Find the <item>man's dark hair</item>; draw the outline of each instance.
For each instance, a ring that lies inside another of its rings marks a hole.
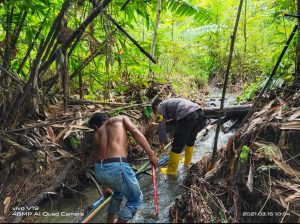
[[[95,126],[100,127],[101,127],[103,123],[109,119],[107,115],[103,113],[101,113],[97,112],[99,113],[94,113],[91,117],[88,122],[88,126],[95,129]]]
[[[153,109],[157,107],[162,101],[163,100],[156,98],[158,99],[154,99],[151,104],[151,105]]]

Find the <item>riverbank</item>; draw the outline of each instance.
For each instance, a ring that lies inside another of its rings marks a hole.
[[[2,205],[5,210],[5,221],[13,220],[18,221],[22,220],[20,216],[11,216],[14,207],[20,208],[34,206],[38,205],[41,212],[50,212],[50,214],[61,214],[61,212],[74,213],[83,212],[86,206],[90,205],[99,194],[93,189],[83,190],[88,186],[93,186],[94,184],[91,180],[86,177],[85,170],[93,165],[92,155],[89,149],[88,136],[89,130],[85,128],[83,124],[91,113],[96,110],[107,111],[113,115],[120,114],[124,114],[131,117],[134,122],[138,125],[149,141],[152,146],[157,147],[157,139],[155,136],[155,129],[151,125],[151,119],[147,118],[147,112],[144,104],[135,104],[123,102],[102,103],[89,101],[81,101],[72,99],[72,113],[64,114],[64,123],[47,126],[47,123],[56,119],[63,113],[59,106],[49,105],[49,121],[44,123],[39,129],[29,129],[29,133],[38,131],[41,136],[45,136],[40,141],[41,145],[45,145],[48,147],[37,151],[38,159],[25,157],[10,163],[23,168],[23,173],[14,173],[15,177],[22,174],[21,178],[16,178],[11,182],[13,175],[9,174],[4,182],[6,184],[1,193],[6,202]],[[179,187],[186,174],[179,176],[179,182],[170,183],[169,187],[165,187],[166,177],[158,175],[158,183],[161,189],[170,189],[167,191],[159,191],[159,194],[168,196],[161,200],[162,204],[164,218],[158,220],[165,222],[169,222],[168,209],[178,195],[182,191]],[[149,99],[152,99],[158,95],[163,98],[170,97],[178,97],[168,85],[156,85],[144,91]],[[195,101],[207,106],[218,106],[221,92],[217,89],[211,89],[211,93],[199,96]],[[128,157],[131,163],[140,163],[141,159],[146,157],[145,153],[130,140],[129,144]],[[60,216],[55,216],[29,217],[25,215],[24,219],[27,222],[35,221],[40,222],[58,221],[69,222],[69,220],[78,221],[76,216],[74,220],[70,217]],[[139,216],[137,214],[137,222],[150,220],[157,221],[150,213]],[[153,205],[151,193],[146,198],[145,208],[143,210],[149,211]],[[145,181],[144,186],[147,192],[151,192],[150,179],[145,177]],[[232,104],[235,98],[234,96],[230,96],[226,102]],[[96,216],[96,220],[102,220],[105,215]],[[72,116],[79,119],[68,121]],[[47,204],[39,204],[44,200]],[[201,148],[200,155],[204,152]],[[176,191],[173,186],[178,186]],[[199,160],[199,156],[194,156]],[[31,164],[31,166],[26,166],[26,164]],[[32,174],[27,177],[27,173]],[[208,149],[213,146],[207,146]],[[144,179],[140,181],[143,183]]]
[[[139,176],[139,182],[144,195],[144,200],[139,211],[137,213],[132,222],[139,223],[147,222],[156,223],[167,223],[171,222],[169,214],[169,209],[174,202],[174,199],[179,197],[184,192],[183,181],[186,177],[189,171],[180,163],[178,170],[178,176],[175,178],[170,178],[167,176],[161,174],[157,169],[157,185],[159,201],[159,215],[157,218],[154,213],[153,192],[151,181],[151,177],[145,175]],[[77,195],[76,200],[64,200],[59,203],[50,204],[52,202],[47,202],[41,209],[50,211],[61,212],[67,209],[67,211],[74,210],[76,211],[81,210],[90,205],[100,196],[95,187],[90,187],[84,191],[84,195]],[[198,161],[206,154],[210,152],[213,146],[215,126],[204,136],[201,134],[199,135],[193,155],[192,163],[196,163]],[[221,91],[217,89],[211,89],[212,94],[206,96],[213,96],[206,99],[206,105],[212,106],[211,103],[218,104],[219,102],[218,98],[220,98]],[[106,206],[91,220],[91,223],[105,222],[107,213],[106,214]],[[232,136],[234,132],[232,131],[225,133],[221,130],[219,141],[219,147],[226,143],[230,136]],[[56,217],[52,220],[55,222],[76,222],[76,217],[71,218],[61,217]],[[235,104],[235,95],[230,94],[226,102],[226,106]],[[51,221],[51,217],[40,217],[35,221],[40,222],[47,222]],[[227,122],[224,126],[224,130],[232,125],[232,122]]]
[[[86,100],[79,100],[75,98],[69,99],[69,108],[68,112],[64,112],[62,99],[57,96],[49,100],[51,103],[45,106],[46,119],[37,121],[29,120],[23,127],[12,131],[2,136],[1,141],[3,140],[2,150],[11,152],[4,157],[0,153],[0,171],[1,177],[0,184],[1,188],[0,193],[3,203],[0,204],[1,218],[1,222],[22,221],[22,216],[13,216],[14,208],[29,208],[32,206],[39,206],[42,201],[55,200],[60,201],[66,198],[82,194],[82,190],[94,183],[86,177],[86,170],[93,165],[92,152],[89,145],[90,131],[84,124],[92,113],[96,111],[104,111],[108,113],[112,116],[117,115],[125,115],[130,117],[131,119],[145,135],[150,143],[154,148],[158,146],[157,139],[155,136],[155,127],[151,126],[152,121],[148,105],[151,100],[158,95],[163,98],[170,97],[178,97],[172,89],[170,85],[156,83],[146,89],[129,91],[128,95],[120,96],[113,102],[98,102]],[[136,144],[130,137],[129,141],[128,158],[131,163],[137,163],[147,155]],[[150,100],[146,102],[141,101],[141,97]],[[32,217],[26,217],[26,221],[31,221]],[[29,211],[24,209],[23,212]]]
[[[281,90],[281,98],[277,92],[277,97],[264,98],[260,103],[260,107],[229,140],[226,146],[219,151],[216,162],[213,168],[209,170],[210,155],[203,157],[201,161],[191,167],[189,174],[184,182],[185,192],[175,203],[169,211],[173,222],[187,222],[191,223],[208,222],[240,222],[247,223],[252,222],[256,223],[267,222],[298,222],[300,216],[299,212],[300,172],[299,168],[300,160],[299,156],[300,144],[299,140],[300,132],[300,92],[296,88],[294,92]],[[275,96],[271,93],[267,96]]]

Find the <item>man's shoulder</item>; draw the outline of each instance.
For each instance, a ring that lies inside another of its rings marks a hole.
[[[117,116],[112,117],[108,120],[111,122],[123,122],[125,118],[126,120],[127,117],[123,115],[119,115]]]
[[[123,119],[122,116],[113,116],[115,117],[110,117],[109,120],[110,122],[122,120]]]

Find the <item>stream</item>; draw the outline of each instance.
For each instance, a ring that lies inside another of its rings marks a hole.
[[[170,223],[171,221],[169,217],[169,209],[175,201],[175,198],[182,194],[183,190],[180,186],[187,174],[186,168],[180,162],[178,169],[178,173],[177,177],[170,177],[160,173],[158,168],[156,173],[159,208],[159,213],[158,218],[155,214],[155,209],[153,199],[153,189],[151,177],[147,175],[140,175],[138,179],[144,196],[143,202],[140,208],[131,222],[136,223]],[[84,191],[83,194],[70,199],[64,199],[61,201],[55,200],[51,201],[49,200],[39,206],[39,211],[42,215],[38,216],[35,222],[40,223],[75,223],[79,221],[81,217],[77,215],[80,211],[93,203],[99,196],[99,194],[94,186],[91,186]],[[211,153],[213,147],[215,135],[215,128],[212,128],[205,136],[205,137],[196,141],[193,156],[192,163],[195,163],[201,159],[204,154]],[[221,90],[211,88],[207,104],[209,106],[215,105],[219,108],[221,95]],[[92,223],[105,223],[107,214],[107,205],[89,222]],[[222,127],[219,135],[218,148],[227,143],[228,139],[234,134],[234,130],[224,134]],[[225,103],[225,107],[231,105],[235,104],[236,94],[229,93]],[[232,121],[228,121],[223,126],[231,126]],[[184,155],[183,151],[182,158]]]

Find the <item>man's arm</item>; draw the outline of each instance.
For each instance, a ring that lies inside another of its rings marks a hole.
[[[160,103],[157,109],[157,120],[159,124],[157,130],[157,131],[159,138],[159,149],[161,152],[164,148],[164,145],[167,144],[168,140],[167,136],[166,123],[166,119],[165,115],[166,111],[166,105],[163,101],[162,103]]]
[[[159,136],[159,140],[160,144],[167,144],[168,142],[166,127],[166,122],[164,118],[160,123],[159,121],[158,129],[157,131]]]
[[[158,162],[156,157],[147,140],[145,137],[137,128],[131,121],[128,117],[124,116],[123,117],[123,122],[126,129],[126,130],[130,132],[130,133],[140,146],[146,151],[149,156],[151,162],[152,162],[156,167]]]

